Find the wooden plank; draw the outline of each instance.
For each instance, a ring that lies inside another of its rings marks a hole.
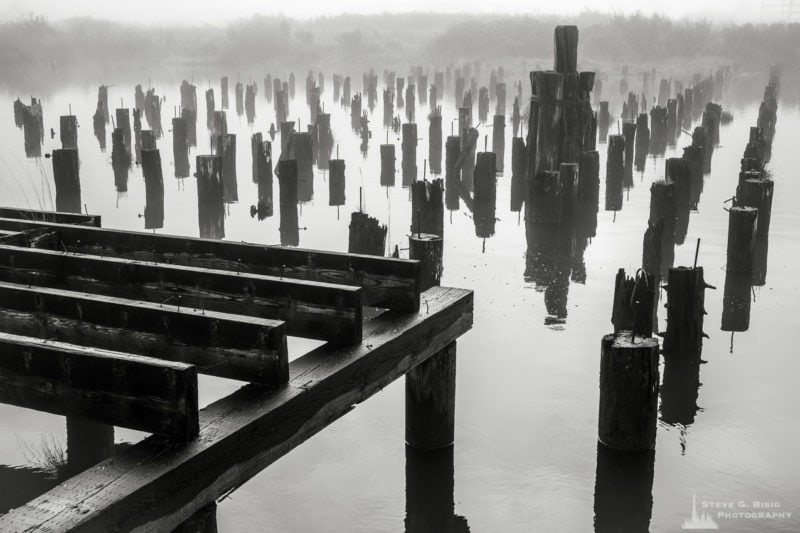
[[[97,227],[101,227],[101,217],[98,215],[92,215],[66,212],[46,211],[6,207],[0,207],[0,218],[19,219],[31,221],[38,221],[59,223],[66,224],[87,225]]]
[[[25,286],[0,281],[0,330],[19,335],[52,339],[80,345],[113,350],[122,346],[129,353],[194,364],[199,372],[228,378],[273,385],[285,383],[288,378],[288,358],[286,346],[286,328],[283,322],[164,304],[159,304],[57,289]]]
[[[272,392],[250,384],[200,411],[200,436],[184,447],[171,446],[161,437],[153,436],[63,483],[40,497],[0,517],[0,530],[19,531],[171,531],[203,507],[247,480],[382,388],[452,342],[472,326],[472,291],[435,287],[423,293],[424,309],[414,314],[388,311],[365,323],[365,341],[358,346],[342,347],[323,346],[292,362],[290,384]]]
[[[185,440],[198,434],[198,404],[197,369],[191,365],[113,351],[81,346],[0,332],[0,402],[60,415],[76,416],[116,426],[165,435]]]
[[[91,255],[0,245],[0,281],[82,291],[159,303],[168,302],[183,306],[286,321],[287,334],[348,344],[360,343],[362,334],[362,315],[361,288],[310,281],[301,281],[257,274],[243,273]]]
[[[60,250],[233,271],[255,273],[280,277],[357,286],[364,288],[363,305],[410,312],[419,310],[420,276],[418,261],[274,246],[133,232],[50,223],[0,218],[0,230],[23,231],[39,228],[47,228],[58,232],[58,240],[43,242],[40,246]]]

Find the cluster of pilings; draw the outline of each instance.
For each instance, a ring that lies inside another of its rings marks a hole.
[[[769,233],[774,187],[774,183],[765,167],[770,157],[777,114],[777,101],[780,85],[780,71],[776,68],[772,68],[759,111],[757,125],[750,128],[748,141],[741,162],[741,168],[732,207],[728,209],[729,217],[725,287],[723,299],[722,330],[731,332],[731,350],[733,350],[733,332],[743,332],[749,329],[752,288],[765,285],[766,281]]]
[[[574,26],[558,26],[555,31],[555,67],[553,71],[535,71],[531,73],[532,95],[530,104],[527,143],[515,138],[512,144],[512,210],[521,210],[524,203],[527,244],[525,279],[534,282],[543,293],[548,313],[547,323],[562,323],[567,314],[567,294],[570,281],[585,282],[583,255],[590,239],[595,235],[599,192],[599,159],[595,145],[597,121],[590,102],[594,79],[594,72],[577,72],[578,29]]]

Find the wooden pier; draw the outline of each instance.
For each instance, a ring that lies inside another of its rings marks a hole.
[[[456,339],[472,327],[473,294],[468,290],[433,286],[422,291],[423,265],[418,261],[102,229],[99,216],[0,208],[0,369],[0,401],[66,416],[70,426],[86,432],[83,440],[98,448],[90,457],[101,460],[43,494],[0,517],[0,531],[199,531],[199,524],[215,524],[216,501],[396,379],[407,374],[407,418],[423,422],[430,411],[446,424],[417,424],[409,440],[439,447],[452,444]],[[198,411],[198,372],[246,382],[240,389]],[[154,434],[108,458],[107,426],[128,427]],[[327,342],[289,362],[286,335],[318,339]],[[430,372],[410,372],[425,362],[449,367],[448,379],[429,380]],[[364,305],[380,309],[365,320]]]

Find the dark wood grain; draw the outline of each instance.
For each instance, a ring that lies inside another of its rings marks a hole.
[[[447,346],[472,326],[472,291],[435,287],[421,294],[426,304],[419,313],[385,312],[365,324],[364,342],[357,346],[341,347],[325,345],[292,362],[290,366],[291,379],[288,385],[273,391],[251,384],[200,411],[200,436],[184,446],[171,445],[161,437],[153,436],[1,517],[0,530],[19,531],[170,531],[227,491],[239,486],[276,460],[409,370]]]
[[[112,425],[185,439],[193,438],[198,431],[197,369],[191,365],[113,351],[81,346],[0,332],[0,402],[61,415],[76,416]]]
[[[187,362],[197,366],[199,372],[228,378],[274,385],[285,383],[288,375],[285,322],[170,305],[152,303],[64,290],[20,285],[0,282],[0,330],[19,335],[52,339],[80,345],[113,350],[123,346],[126,352],[163,359]]]
[[[39,228],[46,228],[56,231],[58,239],[42,245],[52,249],[224,270],[262,274],[288,278],[358,286],[363,288],[363,304],[388,309],[411,312],[419,309],[420,276],[419,265],[416,261],[294,248],[133,232],[16,219],[0,218],[0,230],[21,231]]]
[[[287,321],[287,334],[348,344],[361,341],[362,313],[361,288],[310,281],[301,281],[257,274],[244,273],[92,255],[0,245],[0,280],[15,283],[67,289],[159,303],[170,303],[183,306]]]

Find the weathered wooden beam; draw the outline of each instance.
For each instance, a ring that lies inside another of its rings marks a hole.
[[[113,350],[123,346],[129,353],[194,364],[201,373],[264,384],[277,385],[284,383],[288,375],[286,337],[286,326],[284,322],[164,304],[159,304],[57,289],[25,286],[0,281],[0,330],[15,334],[56,340],[80,345]]]
[[[60,415],[76,416],[111,425],[170,436],[180,439],[190,439],[198,433],[198,404],[197,369],[191,365],[113,351],[81,346],[0,332],[0,402]]]
[[[228,271],[57,251],[0,245],[0,281],[79,291],[158,303],[168,302],[194,308],[286,321],[288,334],[349,344],[361,341],[362,317],[361,288],[311,281],[301,281],[248,273],[235,273]]]
[[[186,446],[171,445],[161,436],[152,436],[62,484],[47,493],[0,517],[0,530],[95,531],[131,530],[148,531],[170,531],[217,498],[242,484],[275,461],[421,362],[443,349],[472,327],[472,291],[434,287],[422,294],[427,309],[414,313],[385,312],[365,324],[364,342],[357,346],[343,347],[323,346],[293,361],[290,366],[291,380],[287,386],[271,391],[251,384],[200,411],[200,436]]]
[[[31,221],[38,221],[71,224],[85,225],[97,227],[101,227],[101,219],[100,215],[90,215],[65,212],[53,212],[5,207],[0,207],[0,217],[5,218],[19,219]]]
[[[420,267],[417,261],[255,244],[152,234],[0,218],[0,230],[19,231],[41,228],[54,230],[59,236],[44,247],[58,250],[177,264],[239,272],[247,272],[288,278],[358,286],[363,288],[363,305],[410,312],[419,310]]]

